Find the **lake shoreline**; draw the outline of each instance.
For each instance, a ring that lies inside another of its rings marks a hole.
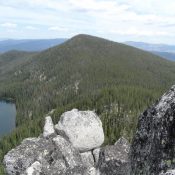
[[[12,98],[0,97],[0,102],[10,103],[14,103],[15,105],[15,100]]]
[[[16,127],[16,106],[14,102],[13,104],[13,100],[10,98],[7,99],[7,98],[4,99],[0,98],[0,139],[5,136],[11,133]]]

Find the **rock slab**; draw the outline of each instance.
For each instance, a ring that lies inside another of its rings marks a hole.
[[[100,175],[129,175],[130,173],[130,168],[129,155],[129,151],[130,145],[126,139],[122,138],[120,139],[119,139],[115,145],[108,146],[101,148],[99,156],[98,161],[97,167],[100,173]]]

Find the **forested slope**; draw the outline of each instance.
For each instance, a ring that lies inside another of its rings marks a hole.
[[[0,94],[0,98],[13,98],[17,106],[17,129],[9,136],[4,138],[0,143],[0,154],[2,159],[4,153],[20,142],[23,138],[36,135],[41,132],[43,116],[53,109],[56,109],[52,116],[57,121],[61,113],[72,108],[86,109],[95,109],[102,119],[106,137],[105,144],[113,142],[122,135],[131,140],[137,123],[137,117],[140,112],[149,105],[175,82],[175,63],[163,59],[150,53],[122,44],[86,35],[78,35],[69,40],[61,45],[49,49],[34,55],[25,63],[21,67],[14,68],[12,72],[5,76],[6,78],[1,81]],[[15,74],[16,70],[21,73]]]
[[[14,51],[10,51],[3,54],[0,54],[0,80],[5,79],[6,79],[6,77],[9,73],[10,71],[14,72],[15,68],[17,70],[16,68],[21,65],[24,64],[32,58],[36,53],[32,52],[26,52],[18,51],[12,50]]]

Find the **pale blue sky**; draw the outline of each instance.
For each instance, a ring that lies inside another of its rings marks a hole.
[[[90,34],[118,41],[128,41],[132,40],[137,41],[142,41],[156,43],[164,43],[175,44],[175,0],[101,0],[0,0],[0,38],[64,38],[68,38],[80,33]]]

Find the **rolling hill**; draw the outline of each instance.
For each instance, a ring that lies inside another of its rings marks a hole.
[[[156,99],[175,82],[175,63],[164,59],[148,52],[123,44],[110,41],[97,37],[86,35],[78,35],[68,40],[62,44],[38,53],[34,53],[27,61],[14,68],[9,72],[4,74],[0,89],[0,98],[14,98],[17,108],[17,129],[11,135],[4,138],[0,143],[0,151],[2,155],[21,141],[24,137],[34,136],[40,133],[43,123],[43,116],[53,109],[55,109],[52,117],[56,122],[62,112],[74,108],[95,110],[101,117],[105,133],[105,144],[114,142],[122,135],[131,140],[137,124],[137,117],[139,113]],[[16,74],[14,72],[21,72]]]
[[[56,45],[57,45],[61,44],[67,40],[68,39],[60,38],[58,39],[23,39],[19,40],[9,39],[0,41],[0,53],[2,53],[13,50],[24,51],[41,51],[47,49]]]

